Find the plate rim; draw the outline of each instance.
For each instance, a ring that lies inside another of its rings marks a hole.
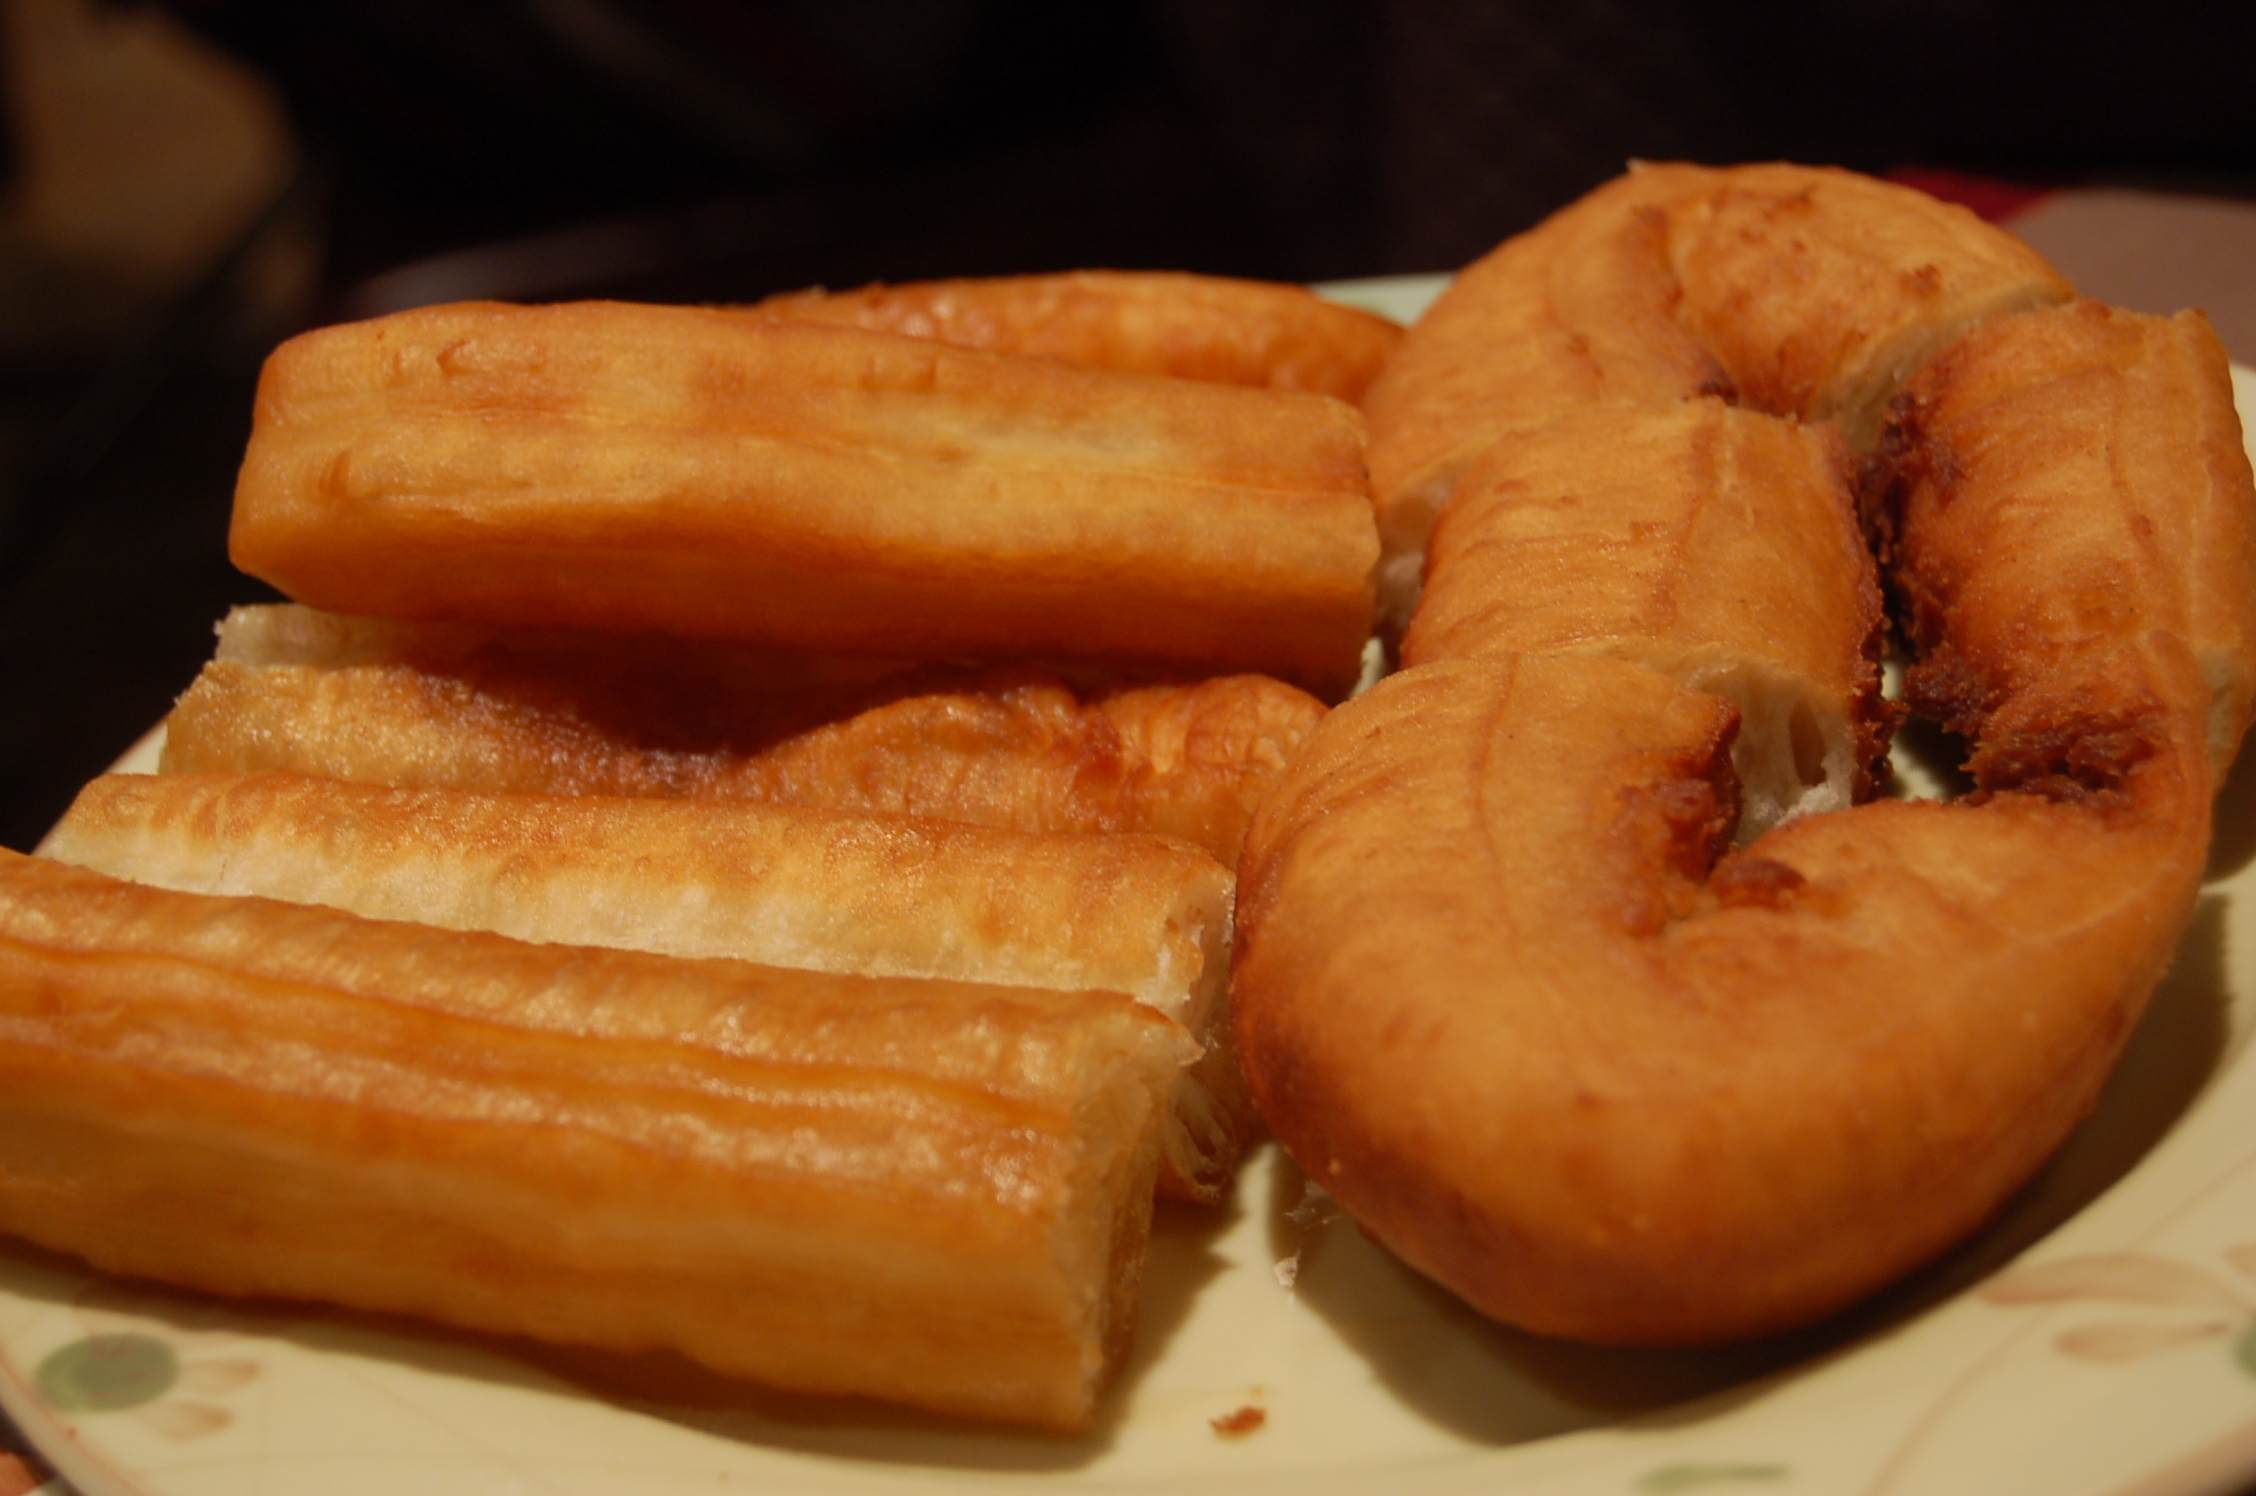
[[[1655,1415],[1517,1444],[1466,1450],[1431,1463],[1436,1491],[1514,1475],[1517,1489],[1566,1493],[1598,1488],[1588,1478],[1603,1472],[1608,1491],[1856,1491],[1869,1496],[1939,1487],[1911,1482],[1955,1439],[1946,1402],[1884,1385],[1885,1396],[1920,1406],[1910,1438],[1887,1451],[1876,1467],[1830,1471],[1748,1456],[1747,1428],[1798,1410],[1816,1431],[1854,1421],[1861,1407],[1843,1412],[1805,1364],[1727,1390],[1720,1415],[1697,1413],[1706,1398]],[[2256,1143],[2227,1159],[2212,1151],[2181,1159],[2214,1134],[2256,1137],[2256,1047],[2246,1043],[2251,1016],[2242,1012],[2232,1027],[2233,1044],[2189,1106],[2125,1175],[2015,1257],[2013,1269],[2141,1250],[2140,1242],[2169,1235],[2172,1218],[2215,1204],[2217,1191],[2256,1175]],[[1957,1383],[1974,1407],[1987,1377],[2019,1356],[2041,1360],[2048,1376],[2073,1357],[2043,1350],[2089,1315],[2090,1296],[2070,1295],[2034,1304],[1973,1306],[1971,1288],[1886,1328],[1880,1346],[1906,1347],[1919,1338],[1980,1342]],[[172,1486],[151,1484],[104,1461],[91,1439],[42,1399],[10,1350],[7,1317],[0,1312],[0,1407],[79,1496],[171,1496]],[[2114,1484],[2089,1487],[2116,1496],[2225,1496],[2256,1478],[2256,1399],[2238,1422]],[[1328,283],[1316,289],[1337,299],[1400,316],[1437,292],[1447,274]],[[836,1480],[814,1474],[788,1489],[946,1489],[958,1483],[927,1467],[864,1466]],[[2204,896],[2224,899],[2224,935],[2248,934],[2256,947],[2256,858],[2205,886]],[[1231,1490],[1353,1490],[1302,1468],[1221,1473]],[[161,723],[120,757],[120,769],[154,769]],[[1875,1344],[1857,1339],[1828,1355],[1820,1373],[1860,1360],[1873,1371]],[[1143,1489],[1138,1479],[1073,1471],[1063,1488]],[[0,1254],[0,1311],[18,1299],[19,1256]],[[2236,1332],[2244,1378],[2256,1380],[2256,1330],[2244,1323]],[[2231,371],[2242,410],[2256,411],[2256,372],[2236,364]],[[2229,967],[2220,980],[2223,1001],[2245,1007],[2256,998]],[[2174,1204],[2157,1218],[2134,1198],[2141,1189],[2173,1193]],[[52,1270],[91,1285],[106,1282],[102,1275],[65,1263]],[[2250,1224],[2246,1270],[2256,1277],[2256,1224]],[[2138,1215],[2144,1230],[2123,1236],[2116,1217]],[[1200,1481],[1160,1477],[1167,1489],[1198,1489]],[[2256,773],[2245,759],[2238,774],[2256,795]],[[1007,1473],[990,1469],[971,1472],[985,1486]]]

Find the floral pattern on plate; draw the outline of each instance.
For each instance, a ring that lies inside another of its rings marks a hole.
[[[85,1496],[241,1496],[283,1490],[371,1496],[761,1491],[763,1496],[1093,1490],[1320,1496],[1382,1488],[1406,1496],[2040,1496],[2191,1496],[2243,1488],[2256,1469],[2256,1059],[2256,752],[2222,794],[2211,883],[2178,958],[2092,1119],[1988,1228],[1949,1257],[1834,1323],[1763,1345],[1648,1355],[1545,1343],[1481,1321],[1395,1263],[1346,1222],[1313,1210],[1299,1171],[1266,1149],[1221,1213],[1161,1212],[1137,1353],[1098,1430],[1084,1439],[1035,1439],[859,1408],[813,1406],[639,1362],[574,1357],[344,1314],[129,1290],[52,1257],[0,1244],[0,1400]],[[1437,281],[1357,287],[1355,301],[1412,314]]]

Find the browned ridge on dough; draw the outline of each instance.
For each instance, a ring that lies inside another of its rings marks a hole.
[[[1614,1343],[1694,1344],[1804,1324],[1873,1291],[1976,1228],[2087,1112],[2192,913],[2209,837],[2210,798],[2248,725],[2256,670],[2256,503],[2222,352],[2201,317],[2148,318],[2084,302],[2011,236],[1907,190],[1825,169],[1642,166],[1471,266],[1408,336],[1367,406],[1406,667],[1329,715],[1256,816],[1242,863],[1234,1017],[1256,1102],[1300,1163],[1376,1238],[1492,1316],[1540,1332]],[[1969,736],[1973,792],[1951,802],[1869,799],[1893,710],[1878,698],[1879,586],[1904,602],[1911,705]],[[1857,542],[1860,501],[1887,567]]]
[[[222,625],[220,648],[168,717],[163,766],[168,772],[288,771],[376,783],[526,792],[749,801],[934,817],[1029,831],[1144,832],[1192,841],[1233,867],[1256,799],[1326,709],[1312,696],[1279,680],[1246,674],[1176,682],[1093,681],[1083,687],[1034,667],[956,667],[656,638],[344,618],[286,604],[237,608]]]
[[[225,1294],[312,1298],[492,1332],[634,1352],[669,1348],[719,1372],[804,1391],[874,1395],[955,1413],[1061,1428],[1086,1427],[1106,1377],[1129,1345],[1156,1163],[1150,1118],[1190,1047],[1178,1027],[1122,995],[831,974],[506,939],[248,897],[217,898],[125,883],[52,860],[0,854],[0,1230],[121,1272]]]
[[[1331,695],[1354,684],[1370,629],[1376,545],[1359,409],[1330,395],[1123,372],[823,321],[770,318],[721,309],[588,302],[541,306],[461,302],[306,332],[279,347],[264,365],[230,525],[230,559],[301,604],[353,615],[637,632],[938,659],[1018,659],[1035,650],[1121,664],[1276,674]]]
[[[1327,394],[1359,402],[1401,338],[1400,326],[1384,318],[1322,299],[1304,287],[1177,272],[1082,270],[1063,273],[957,279],[782,294],[742,309],[747,316],[829,322],[929,338],[995,352],[1031,354],[1128,372]]]

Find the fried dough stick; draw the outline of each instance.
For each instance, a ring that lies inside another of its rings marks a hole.
[[[534,307],[472,302],[304,333],[270,355],[262,375],[229,538],[236,565],[310,606],[356,614],[666,633],[934,658],[1017,658],[1036,652],[1218,672],[1257,669],[1337,694],[1354,684],[1371,621],[1376,540],[1358,411],[1331,397],[1128,375],[848,327],[759,319],[711,309],[595,303]]]
[[[828,322],[917,336],[996,352],[1038,355],[1122,371],[1322,393],[1358,402],[1402,336],[1402,327],[1386,318],[1325,300],[1301,286],[1174,272],[1082,270],[1064,273],[938,280],[837,291],[813,290],[777,295],[743,309],[749,316]]]
[[[743,959],[808,970],[1126,992],[1182,1025],[1207,1051],[1171,1088],[1162,1140],[1162,1192],[1212,1203],[1226,1190],[1254,1121],[1229,1039],[1226,1000],[1234,878],[1206,852],[1155,837],[1041,834],[917,819],[752,804],[399,789],[290,775],[105,775],[86,787],[40,849],[55,859],[137,882],[196,893],[271,897],[451,928],[487,930],[521,939]]]
[[[715,1370],[801,1391],[868,1395],[975,1417],[1079,1428],[1127,1341],[1148,1229],[1156,1100],[1191,1046],[1176,1026],[1123,996],[821,974],[509,940],[370,920],[314,907],[152,890],[36,857],[0,856],[0,1230],[118,1271],[222,1293],[318,1299],[491,1331],[627,1351],[670,1347]]]
[[[218,653],[169,716],[163,765],[168,772],[246,772],[271,768],[368,782],[546,793],[734,799],[925,816],[1033,831],[1145,831],[1194,842],[1231,867],[1257,799],[1325,710],[1311,695],[1259,675],[1077,692],[1056,677],[1023,668],[915,670],[896,661],[823,657],[685,641],[342,619],[289,605],[237,608],[222,625]]]

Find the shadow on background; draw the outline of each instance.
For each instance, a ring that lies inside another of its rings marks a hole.
[[[2232,194],[2256,186],[2256,115],[2240,101],[2256,13],[1999,0],[1803,7],[1767,0],[1722,12],[1681,0],[1612,0],[1568,8],[1423,0],[1136,0],[1059,7],[1030,0],[308,0],[0,0],[0,819],[0,844],[28,847],[81,784],[163,712],[210,649],[209,627],[227,605],[269,595],[226,565],[224,523],[259,359],[296,326],[428,300],[472,295],[737,300],[801,286],[1114,264],[1301,280],[1440,270],[1458,265],[1639,157],[1820,159],[1875,171],[1913,163],[2049,183],[2103,179]]]
[[[2256,186],[2256,115],[2241,99],[2256,13],[1935,0],[1907,27],[1901,6],[1748,4],[1722,16],[1683,0],[1613,0],[1569,9],[1411,0],[1133,0],[1074,7],[1019,0],[568,0],[211,0],[119,8],[84,0],[0,0],[0,122],[0,663],[0,844],[27,850],[77,790],[154,722],[196,673],[226,607],[272,596],[226,562],[226,518],[260,358],[296,326],[444,295],[750,299],[794,286],[1114,264],[1313,280],[1457,265],[1640,156],[1820,158],[1875,170],[1914,161],[2051,182],[2107,178],[2245,194]],[[2107,1099],[2109,1143],[2074,1146],[2008,1217],[2041,1221],[2121,1172],[2184,1102],[2170,1087],[2217,1058],[2222,922],[2208,905]],[[123,101],[160,97],[236,126],[172,136],[215,140],[204,173],[236,217],[212,242],[145,254],[179,204],[151,187],[139,225],[100,173],[148,186],[96,146],[128,122]],[[2256,851],[2256,781],[2243,771],[2226,787],[2212,868],[2238,868]],[[1508,1346],[1576,1383],[1575,1355]]]

